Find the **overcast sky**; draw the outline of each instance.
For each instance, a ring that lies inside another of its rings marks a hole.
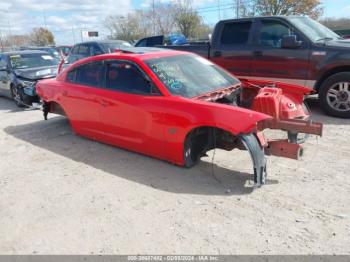
[[[144,9],[149,7],[151,0],[51,0],[6,0],[8,1],[1,0],[0,5],[0,29],[2,35],[29,33],[33,27],[45,26],[54,33],[57,44],[71,44],[81,41],[81,29],[97,30],[103,38],[109,33],[103,26],[103,22],[106,16],[111,15],[123,15],[135,9]],[[206,23],[213,24],[220,19],[230,18],[234,16],[234,11],[231,5],[234,1],[232,0],[194,0],[194,6],[200,13],[203,17]],[[323,0],[326,17],[350,17],[350,0]],[[219,12],[217,6],[219,3],[221,7]],[[164,2],[172,0],[160,0]]]

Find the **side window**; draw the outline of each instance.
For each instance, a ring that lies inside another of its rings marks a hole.
[[[75,46],[75,48],[74,46],[71,52],[71,54],[77,54],[78,52],[79,46]]]
[[[101,49],[97,44],[93,44],[92,46],[91,44],[91,54],[92,56],[96,55],[100,55],[104,53],[102,51]]]
[[[73,71],[77,70],[76,71],[75,79],[75,83],[83,85],[98,87],[102,87],[103,86],[104,76],[104,70],[103,63],[101,62],[92,62],[94,63],[90,63],[82,65],[77,68],[69,73],[73,72],[71,76],[74,80],[74,75]],[[67,79],[68,81],[68,76]]]
[[[86,57],[90,55],[90,53],[89,46],[87,45],[80,45],[79,48],[78,53],[79,55],[86,56]]]
[[[128,93],[141,94],[150,94],[155,93],[151,89],[151,84],[143,77],[142,73],[135,65],[125,62],[119,61],[121,62],[111,62],[107,64],[106,83],[107,88],[124,92]]]
[[[141,40],[139,43],[138,41],[137,47],[146,47],[147,45],[147,39],[145,39]]]
[[[7,67],[7,63],[6,56],[2,55],[0,55],[0,68],[4,68]]]
[[[247,44],[248,42],[249,35],[252,24],[253,23],[249,21],[247,22],[239,22],[229,23],[225,24],[222,32],[221,39],[221,43],[224,44]]]
[[[263,21],[258,40],[259,41],[259,45],[272,47],[279,48],[281,47],[281,41],[284,36],[293,35],[294,33],[289,27],[281,23],[273,21]]]

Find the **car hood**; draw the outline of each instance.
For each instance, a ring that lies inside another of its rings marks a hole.
[[[336,47],[349,48],[350,50],[350,39],[341,39],[339,40],[335,40],[327,41],[326,40],[325,45],[331,47]]]
[[[30,80],[38,80],[46,78],[55,77],[57,74],[58,66],[51,66],[49,67],[38,67],[34,68],[18,69],[15,70],[15,74],[19,77]]]

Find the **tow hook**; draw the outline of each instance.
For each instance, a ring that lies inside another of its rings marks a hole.
[[[259,141],[255,135],[253,134],[249,134],[247,135],[241,135],[241,140],[244,145],[248,151],[251,157],[253,163],[254,173],[254,178],[255,186],[257,187],[261,187],[261,185],[265,184],[266,180],[267,173],[266,170],[266,158],[263,147],[260,145]]]

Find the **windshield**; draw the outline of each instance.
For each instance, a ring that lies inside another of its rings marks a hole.
[[[159,58],[146,60],[145,62],[164,84],[172,94],[190,98],[220,89],[228,87],[240,83],[239,80],[230,75],[220,68],[209,61],[201,57],[192,55],[178,55],[176,56]]]
[[[289,18],[292,24],[297,27],[297,28],[311,39],[311,41],[315,42],[323,40],[326,40],[341,39],[341,37],[331,30],[318,22],[310,18],[306,17],[291,17]]]
[[[103,46],[106,50],[107,52],[111,53],[118,49],[122,48],[123,47],[131,47],[133,46],[129,43],[125,41],[119,41],[121,42],[111,43],[107,43],[103,44]]]
[[[13,69],[18,69],[33,68],[37,67],[54,66],[59,64],[59,60],[55,58],[48,54],[17,54],[15,55],[10,55],[10,59],[11,63]]]

